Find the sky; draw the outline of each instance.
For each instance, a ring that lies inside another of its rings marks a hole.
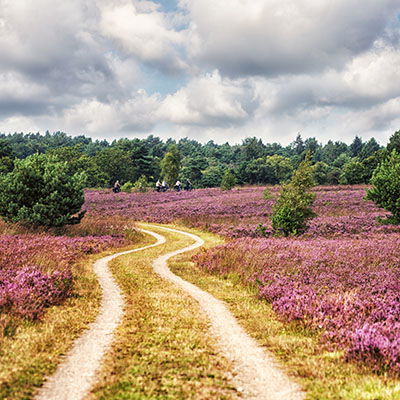
[[[158,0],[0,0],[0,133],[62,131],[72,135],[84,134],[95,139],[142,138],[152,134],[165,139],[186,137],[202,142],[239,143],[246,137],[259,137],[266,143],[278,142],[287,145],[300,133],[303,138],[315,137],[324,144],[330,139],[351,143],[356,134],[366,140],[373,136],[383,145],[400,126],[400,0]]]

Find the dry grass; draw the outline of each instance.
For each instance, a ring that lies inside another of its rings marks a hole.
[[[294,324],[287,324],[280,322],[268,303],[258,299],[255,290],[249,287],[244,287],[237,276],[233,275],[223,277],[210,274],[196,267],[184,257],[179,256],[169,265],[176,274],[202,288],[228,304],[229,308],[249,334],[279,359],[284,368],[306,391],[308,400],[400,400],[400,381],[384,376],[377,376],[361,366],[350,363],[344,363],[340,352],[332,352],[320,345],[317,335]],[[220,243],[221,239],[214,235],[203,233],[199,235],[206,241],[206,246],[210,247]]]
[[[43,383],[44,377],[54,371],[61,357],[69,348],[72,342],[95,317],[99,306],[100,290],[90,264],[95,260],[95,256],[76,266],[74,273],[77,277],[75,284],[74,296],[67,301],[63,305],[50,308],[40,322],[19,321],[13,336],[4,338],[0,343],[0,399],[14,400],[30,398],[35,391],[35,387],[39,386]]]
[[[116,339],[111,352],[104,362],[99,382],[87,399],[199,399],[237,399],[237,393],[231,386],[228,379],[230,367],[229,363],[216,352],[214,342],[208,335],[208,325],[197,304],[179,289],[161,279],[152,270],[151,261],[159,255],[183,247],[191,242],[187,237],[159,230],[161,234],[167,237],[169,243],[152,249],[120,258],[112,263],[112,270],[124,292],[127,304],[123,322],[117,331]]]

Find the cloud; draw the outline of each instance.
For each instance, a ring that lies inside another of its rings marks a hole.
[[[101,12],[100,29],[102,34],[114,40],[128,55],[133,55],[143,62],[156,66],[166,72],[172,73],[181,71],[189,68],[183,60],[179,51],[179,47],[184,43],[185,37],[184,31],[177,31],[172,19],[165,13],[159,10],[155,3],[151,2],[129,1],[120,1],[118,2],[107,2],[101,6]]]
[[[65,111],[63,117],[64,125],[71,131],[75,133],[81,131],[83,126],[88,135],[100,136],[112,139],[116,138],[122,132],[129,135],[132,132],[139,133],[148,132],[153,128],[156,121],[154,115],[159,105],[159,99],[157,95],[150,96],[144,91],[139,91],[136,96],[123,101],[116,100],[106,103],[93,99],[86,99],[70,108]]]
[[[169,1],[131,0],[71,0],[64,2],[49,0],[0,0],[0,120],[4,131],[63,130],[69,132],[109,138],[155,133],[165,138],[187,136],[203,141],[211,140],[239,142],[245,136],[261,136],[265,141],[289,143],[300,130],[305,137],[314,135],[324,141],[330,138],[351,140],[355,134],[385,137],[399,128],[400,64],[400,25],[396,13],[400,11],[399,0],[339,0],[328,2],[311,0],[179,0],[176,7]]]
[[[191,35],[188,50],[194,59],[231,76],[243,76],[260,75],[271,77],[287,74],[312,73],[328,68],[340,68],[356,55],[368,50],[379,36],[384,33],[389,19],[400,6],[397,0],[338,0],[328,3],[317,0],[221,0],[217,2],[213,0],[182,0],[181,5],[187,9],[191,17],[190,31]]]
[[[236,124],[240,124],[244,121],[249,118],[255,106],[253,103],[251,88],[247,87],[244,81],[236,81],[221,77],[217,70],[214,72],[194,79],[185,86],[172,95],[168,95],[163,102],[158,113],[161,118],[175,124],[208,126],[212,125],[223,126],[230,126]]]

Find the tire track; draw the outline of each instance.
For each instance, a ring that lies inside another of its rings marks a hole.
[[[103,292],[99,314],[94,322],[90,324],[84,334],[75,341],[73,346],[59,365],[54,375],[50,377],[39,391],[35,399],[40,400],[81,400],[89,391],[95,380],[97,371],[101,364],[101,360],[112,343],[114,331],[121,321],[123,314],[124,300],[120,289],[113,277],[108,267],[108,263],[117,257],[151,248],[165,243],[166,239],[162,236],[146,230],[141,231],[156,238],[157,242],[151,245],[110,255],[96,261],[93,266]]]
[[[170,271],[167,264],[167,260],[179,254],[193,250],[203,245],[204,241],[196,235],[175,229],[157,226],[147,225],[147,226],[185,235],[194,240],[194,244],[158,257],[153,263],[154,270],[163,278],[177,285],[197,301],[209,319],[211,332],[217,339],[218,345],[225,357],[233,362],[235,378],[233,382],[238,390],[243,393],[243,398],[249,400],[300,400],[304,398],[304,394],[296,383],[292,382],[281,370],[273,357],[265,352],[239,325],[234,317],[228,310],[224,303],[201,289],[177,276]]]

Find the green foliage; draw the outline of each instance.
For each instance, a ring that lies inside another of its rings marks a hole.
[[[264,189],[263,193],[263,197],[265,200],[269,200],[273,198],[273,196],[269,188],[265,188],[267,189]]]
[[[293,170],[292,164],[288,158],[278,155],[274,155],[261,158],[259,158],[245,164],[244,173],[244,178],[245,182],[259,184],[275,184],[283,182],[289,179]]]
[[[178,180],[181,166],[181,162],[182,158],[181,154],[177,146],[174,144],[169,147],[168,151],[165,155],[161,162],[161,173],[166,182],[172,185]]]
[[[129,153],[119,148],[115,148],[107,148],[98,152],[94,158],[95,163],[97,167],[101,174],[104,174],[108,186],[112,186],[116,180],[123,181],[129,181],[134,174],[134,166],[131,158]]]
[[[367,172],[364,164],[357,158],[352,159],[343,166],[339,181],[342,184],[357,184],[366,183],[367,179]]]
[[[393,150],[387,159],[383,160],[374,172],[371,180],[372,188],[368,190],[366,198],[375,202],[379,206],[392,213],[392,222],[400,223],[400,154],[395,150]]]
[[[387,150],[390,154],[393,150],[396,150],[400,155],[400,130],[398,131],[397,131],[390,137],[389,142],[387,145]]]
[[[220,186],[221,189],[224,190],[230,190],[234,187],[236,183],[236,179],[234,175],[230,169],[226,169],[221,181]]]
[[[0,157],[0,174],[2,174],[13,171],[14,166],[14,160],[9,157],[5,156],[4,157]]]
[[[353,141],[349,148],[350,156],[353,157],[357,157],[360,153],[362,149],[363,145],[362,139],[357,136],[356,136]]]
[[[328,182],[328,173],[330,172],[331,168],[329,165],[321,161],[318,161],[314,166],[314,178],[317,184],[322,185],[327,184]]]
[[[68,163],[69,173],[72,175],[81,172],[85,172],[87,176],[86,185],[89,187],[102,187],[106,185],[109,178],[107,174],[96,164],[95,159],[82,152],[82,146],[80,144],[70,147],[62,147],[50,150],[45,154],[56,156],[61,161]]]
[[[149,188],[149,183],[145,175],[142,175],[135,183],[133,186],[133,189],[138,192],[147,192]]]
[[[219,166],[211,166],[202,171],[203,176],[202,174],[201,186],[206,187],[218,187],[220,184],[224,173],[222,168]]]
[[[307,221],[316,215],[312,211],[311,207],[315,199],[315,194],[308,191],[315,184],[314,177],[314,169],[311,163],[311,159],[310,154],[307,154],[305,160],[301,162],[298,168],[294,173],[290,183],[284,185],[278,199],[273,208],[272,219],[272,226],[275,234],[287,236],[292,235],[298,235],[304,232],[307,228]]]
[[[290,182],[293,186],[301,188],[305,190],[312,187],[316,184],[314,176],[314,168],[311,162],[311,154],[307,153],[305,158],[300,164],[297,170],[294,172]]]
[[[85,212],[79,212],[84,202],[83,190],[86,177],[84,173],[70,174],[67,162],[60,162],[56,156],[40,155],[34,155],[22,160],[17,160],[13,171],[4,175],[0,176],[0,214],[7,222],[19,222],[26,225],[56,227],[65,225],[79,223]],[[73,215],[79,213],[78,217]]]
[[[131,193],[133,188],[134,188],[134,184],[130,181],[126,182],[121,186],[121,191],[129,193]]]
[[[381,147],[380,146],[373,137],[369,141],[364,144],[359,154],[359,158],[362,160],[367,158],[371,156],[375,153],[380,150]]]

